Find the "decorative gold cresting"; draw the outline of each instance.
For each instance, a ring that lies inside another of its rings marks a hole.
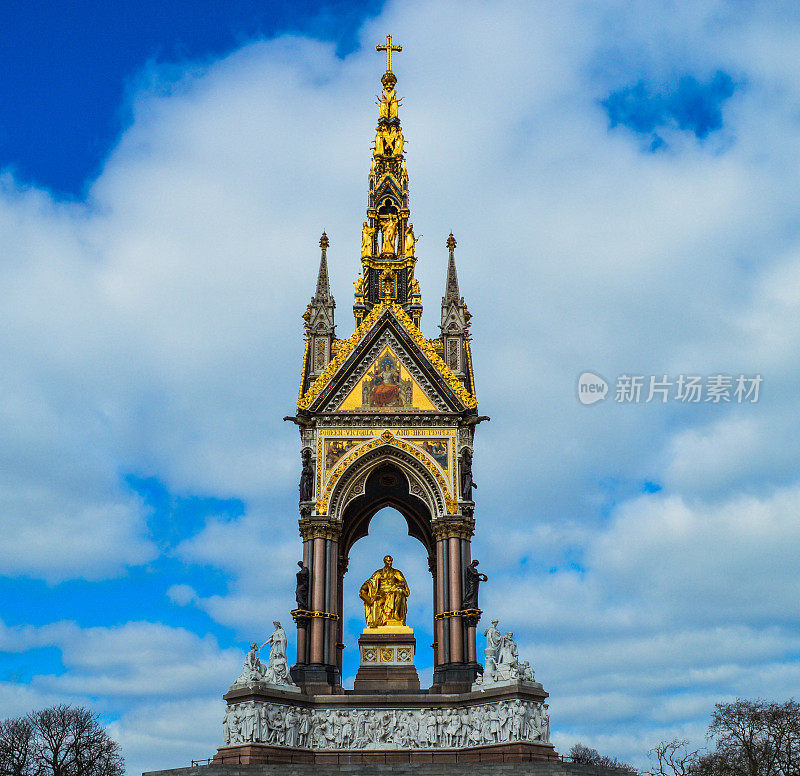
[[[409,316],[399,304],[381,302],[372,309],[367,317],[363,319],[351,338],[340,341],[335,356],[326,368],[304,393],[302,383],[297,408],[307,411],[320,392],[325,388],[356,346],[369,331],[375,322],[385,310],[389,309],[430,361],[467,409],[474,409],[478,406],[475,394],[470,394],[437,352],[432,342],[424,338],[422,334]]]

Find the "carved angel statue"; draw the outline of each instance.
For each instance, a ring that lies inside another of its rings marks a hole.
[[[409,222],[405,232],[404,248],[403,255],[409,257],[415,255],[415,248],[416,242],[422,237],[415,237],[413,230],[413,224]]]
[[[370,226],[366,220],[363,224],[362,232],[361,253],[361,257],[368,257],[372,255],[373,249],[373,241],[376,229]]]
[[[396,95],[393,84],[388,84],[384,89],[382,96],[378,99],[379,113],[380,118],[389,121],[398,117],[399,100]]]

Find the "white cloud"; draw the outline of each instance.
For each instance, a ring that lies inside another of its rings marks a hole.
[[[202,595],[182,583],[169,588],[173,603],[198,606],[243,637],[291,607],[298,544],[294,507],[298,458],[296,430],[279,419],[292,410],[300,368],[303,306],[314,288],[318,234],[325,227],[341,336],[350,334],[349,302],[355,275],[380,63],[372,48],[389,27],[406,48],[397,62],[420,255],[425,331],[434,335],[450,229],[456,234],[461,289],[474,315],[473,344],[481,409],[494,418],[479,429],[474,473],[479,484],[475,552],[489,576],[483,605],[517,630],[553,700],[553,723],[601,748],[627,755],[660,732],[700,728],[716,694],[800,692],[796,666],[797,463],[800,236],[796,104],[800,95],[796,20],[724,3],[647,3],[631,14],[628,4],[433,3],[390,4],[360,32],[363,48],[339,60],[332,46],[292,36],[251,44],[217,63],[147,73],[133,98],[134,118],[83,204],[60,204],[4,175],[0,196],[1,284],[7,294],[0,312],[0,488],[4,518],[0,572],[48,580],[107,578],[155,557],[143,506],[121,483],[124,472],[159,477],[172,492],[242,498],[247,514],[230,522],[215,518],[175,551],[183,562],[220,569],[231,579],[228,591]],[[123,713],[120,731],[140,754],[163,746],[178,751],[183,729],[159,691],[194,698],[191,681],[202,674],[205,689],[223,691],[238,660],[209,639],[141,623],[58,635],[43,628],[0,633],[13,652],[60,639],[67,671],[32,683],[43,698],[90,689],[106,698],[150,698]],[[709,143],[672,131],[667,152],[647,155],[628,130],[610,130],[600,102],[610,91],[639,81],[669,84],[685,72],[703,79],[721,67],[741,85],[724,109],[724,127]],[[602,374],[763,373],[760,403],[741,406],[579,405],[574,381],[585,368]],[[424,559],[418,547],[403,562],[425,590]],[[662,494],[641,495],[646,479],[664,486]],[[348,580],[365,572],[354,558]],[[683,721],[674,698],[688,698]],[[659,671],[663,681],[638,684]],[[686,682],[702,688],[689,699]]]

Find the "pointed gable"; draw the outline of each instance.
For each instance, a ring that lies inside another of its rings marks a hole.
[[[373,412],[377,411],[424,412],[460,412],[478,406],[475,400],[399,305],[381,304],[374,307],[351,338],[341,343],[335,357],[325,370],[299,399],[297,408],[314,412]],[[385,387],[375,393],[372,388],[377,388],[378,378]],[[371,385],[371,394],[366,396],[365,385]]]

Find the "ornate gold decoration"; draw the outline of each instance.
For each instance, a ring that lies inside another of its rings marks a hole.
[[[382,648],[380,651],[380,662],[394,662],[394,648]]]
[[[401,306],[395,303],[382,303],[376,305],[364,319],[350,338],[342,341],[336,355],[309,388],[305,395],[301,393],[298,402],[298,409],[307,409],[327,384],[332,376],[344,362],[358,343],[366,334],[374,323],[385,309],[390,309],[396,318],[404,327],[415,343],[423,352],[467,409],[477,409],[477,400],[470,394],[437,352],[435,346],[423,336],[421,332]]]
[[[376,305],[370,313],[364,319],[350,338],[342,341],[335,358],[330,361],[328,365],[312,384],[304,395],[302,383],[301,385],[298,409],[307,409],[326,384],[331,376],[345,360],[355,346],[366,333],[379,316],[383,308],[383,305]]]
[[[326,231],[323,231],[319,244],[320,246],[323,250],[328,248],[329,246],[329,240],[325,232]]]
[[[482,610],[476,609],[467,609],[463,610],[458,610],[440,613],[435,615],[435,620],[442,620],[457,617],[462,617],[475,616],[480,617]]]
[[[457,244],[452,232],[451,232],[446,242],[446,246],[450,251],[454,250]]]
[[[318,618],[329,619],[338,621],[341,618],[337,615],[329,612],[304,610],[300,609],[296,609],[289,612],[294,619],[307,619]]]
[[[364,221],[362,229],[361,256],[363,257],[367,257],[372,255],[374,247],[375,228],[369,225],[368,221]]]
[[[390,430],[386,430],[379,436],[364,445],[356,448],[350,453],[342,458],[328,480],[321,498],[317,502],[317,510],[318,514],[324,514],[327,510],[333,488],[346,470],[366,453],[384,444],[389,444],[405,451],[422,463],[428,472],[434,476],[442,491],[447,509],[452,513],[456,511],[458,505],[451,493],[450,489],[437,464],[425,453],[415,446],[397,437]]]
[[[436,351],[434,346],[428,340],[424,338],[419,330],[401,306],[394,304],[391,307],[397,318],[405,327],[416,343],[428,358],[465,406],[469,409],[475,409],[478,401],[470,394]]]
[[[398,45],[396,46],[392,44],[392,36],[387,34],[385,45],[376,45],[376,51],[385,51],[386,55],[386,73],[392,73],[392,52],[402,52],[402,45]]]

